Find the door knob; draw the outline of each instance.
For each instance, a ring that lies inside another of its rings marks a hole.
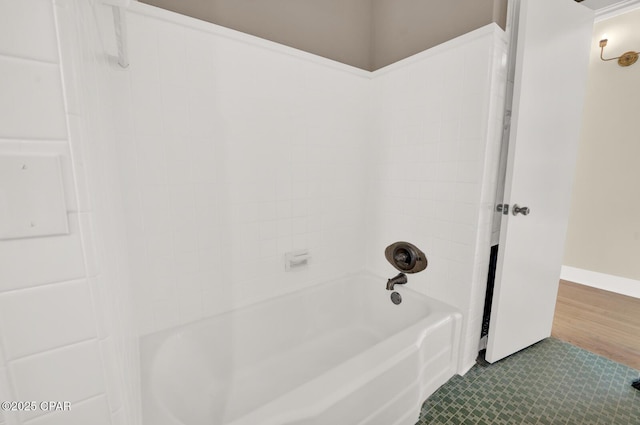
[[[530,209],[527,207],[521,207],[516,204],[514,204],[512,210],[514,216],[518,214],[519,213],[525,216],[529,214],[530,213]]]

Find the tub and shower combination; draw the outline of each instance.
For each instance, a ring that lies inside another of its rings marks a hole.
[[[421,403],[457,371],[461,316],[452,307],[404,287],[396,289],[402,296],[402,304],[396,305],[390,301],[384,279],[365,273],[360,273],[187,325],[143,337],[141,343],[143,413],[145,425],[412,425],[418,420]]]

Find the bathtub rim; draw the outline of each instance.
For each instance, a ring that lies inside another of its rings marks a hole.
[[[264,299],[239,303],[237,307],[222,310],[208,316],[196,319],[186,323],[170,326],[171,327],[137,336],[142,345],[147,345],[149,340],[160,339],[166,334],[175,332],[182,328],[198,326],[227,314],[234,313],[239,313],[244,310],[265,305],[276,300],[295,296],[306,291],[320,290],[322,287],[359,277],[380,280],[381,287],[385,286],[387,280],[388,279],[366,269],[339,275],[315,279],[301,286],[286,292],[280,293],[275,296]],[[438,307],[436,310],[451,310],[457,313],[462,313],[457,308],[445,302],[405,285],[395,287],[394,291],[403,294],[412,294],[409,296],[414,296],[426,298],[431,306]]]

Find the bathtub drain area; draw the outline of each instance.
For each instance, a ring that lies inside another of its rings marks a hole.
[[[220,406],[218,411],[211,411],[212,424],[224,417],[222,423],[230,422],[294,389],[333,368],[379,342],[382,339],[369,329],[355,326],[335,331],[313,339],[237,372],[228,383],[228,394],[224,406]]]

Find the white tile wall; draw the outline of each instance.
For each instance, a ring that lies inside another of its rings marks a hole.
[[[48,0],[23,0],[19,1],[7,0],[0,0],[0,9],[2,13],[0,17],[0,54],[4,55],[56,63],[58,59],[55,22],[51,18],[53,14],[52,2]]]
[[[52,63],[45,63],[37,61],[19,59],[8,56],[0,56],[0,92],[4,95],[0,96],[0,137],[9,138],[63,139],[67,136],[64,105],[59,65]]]
[[[45,401],[50,400],[76,402],[104,393],[105,387],[98,343],[96,339],[80,343],[22,358],[9,363],[9,373],[15,387],[16,400],[28,400]],[[20,417],[25,420],[44,413],[40,410],[33,412],[20,412]]]
[[[0,293],[0,323],[3,333],[3,341],[8,359],[13,359],[96,337],[96,326],[93,316],[91,297],[87,280],[76,281],[23,290]]]
[[[67,400],[78,404],[69,412],[49,413],[42,411],[31,413],[4,412],[0,422],[15,425],[26,423],[80,425],[88,423],[110,424],[110,417],[95,407],[99,404],[106,406],[105,367],[97,338],[98,331],[87,272],[95,268],[86,258],[95,258],[94,239],[87,234],[91,229],[85,193],[80,198],[77,188],[86,186],[77,149],[70,144],[67,127],[67,107],[63,93],[53,0],[32,0],[16,1],[1,0],[0,5],[0,136],[0,154],[33,153],[60,155],[70,227],[70,235],[0,241],[0,399],[5,400]]]
[[[375,74],[377,117],[376,159],[373,178],[370,184],[370,210],[377,212],[369,217],[368,267],[381,274],[391,276],[397,272],[384,259],[382,254],[386,246],[398,240],[407,240],[414,243],[428,254],[429,266],[424,273],[409,276],[409,286],[457,307],[464,315],[461,371],[466,371],[474,362],[477,352],[490,248],[489,240],[495,187],[504,82],[501,67],[504,44],[502,33],[494,27],[485,27]]]
[[[67,210],[72,213],[78,210],[77,201],[74,188],[75,181],[69,144],[67,140],[9,140],[0,138],[0,151],[4,154],[12,153],[19,154],[38,154],[44,152],[60,157],[61,166]]]
[[[0,267],[3,271],[3,277],[0,281],[0,291],[14,290],[44,284],[66,281],[84,277],[85,272],[81,239],[79,230],[78,215],[71,213],[69,217],[69,224],[70,234],[43,238],[31,238],[0,241]]]
[[[349,271],[353,265],[339,260],[342,253],[357,250],[363,230],[364,184],[366,162],[363,158],[367,125],[366,97],[369,80],[362,76],[308,62],[304,59],[264,48],[235,37],[229,38],[131,12],[128,17],[130,24],[131,65],[129,78],[133,89],[122,99],[134,107],[134,124],[121,132],[121,152],[129,241],[132,254],[139,328],[145,334],[299,288],[314,281]],[[308,270],[293,274],[284,272],[284,252],[307,247],[313,258]]]

